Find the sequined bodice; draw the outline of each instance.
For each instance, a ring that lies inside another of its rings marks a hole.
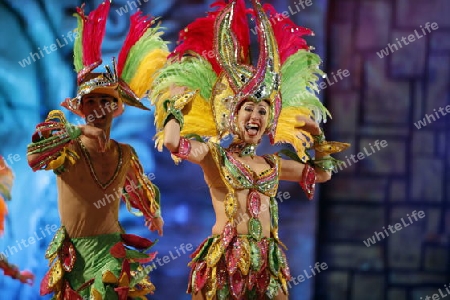
[[[258,174],[255,173],[251,168],[234,157],[230,153],[223,150],[222,156],[224,159],[222,169],[222,173],[227,181],[234,189],[239,190],[246,189],[255,190],[269,197],[274,197],[278,187],[278,161],[275,156],[271,155],[262,156],[270,166],[270,168]]]

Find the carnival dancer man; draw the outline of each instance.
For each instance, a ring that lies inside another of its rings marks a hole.
[[[315,184],[329,180],[336,161],[329,154],[345,149],[349,144],[327,142],[318,124],[329,114],[316,95],[320,58],[311,52],[301,35],[313,33],[279,14],[269,5],[262,7],[258,1],[253,0],[251,13],[256,22],[259,45],[259,57],[256,67],[251,65],[249,53],[249,27],[244,0],[218,1],[213,5],[219,9],[189,24],[180,34],[180,43],[171,55],[168,64],[158,72],[152,88],[152,99],[156,108],[155,120],[158,130],[156,142],[159,149],[165,146],[177,161],[183,159],[200,165],[210,191],[216,222],[212,229],[212,235],[205,240],[192,255],[188,292],[196,299],[288,299],[287,282],[290,278],[289,269],[278,235],[278,207],[275,199],[279,180],[298,182],[309,198],[313,197]],[[259,156],[254,152],[265,133],[272,143],[288,143],[295,151],[281,151],[292,159],[282,159],[279,154]],[[231,134],[235,138],[226,149],[219,143]],[[315,157],[311,157],[308,150],[315,150]]]
[[[14,176],[14,175],[11,169],[7,164],[2,156],[0,154],[0,237],[4,231],[4,221],[7,214],[7,207],[4,199],[11,200],[11,192]],[[6,254],[0,253],[0,269],[2,269],[4,274],[18,280],[23,283],[26,283],[32,285],[34,280],[34,276],[31,272],[27,271],[20,271],[18,267],[8,262]]]
[[[147,109],[140,101],[150,87],[152,73],[164,64],[168,53],[167,45],[162,39],[159,25],[151,27],[155,22],[138,12],[131,16],[130,29],[116,63],[113,58],[112,67],[106,66],[106,73],[96,73],[92,71],[101,64],[101,45],[111,1],[106,1],[88,15],[84,15],[83,6],[77,10],[78,34],[74,47],[74,63],[78,76],[78,89],[76,97],[64,101],[61,105],[86,120],[86,125],[76,126],[68,123],[61,111],[51,111],[45,121],[38,125],[27,150],[29,164],[33,170],[52,170],[57,174],[58,202],[62,226],[47,249],[46,257],[50,262],[50,269],[41,283],[41,295],[54,293],[56,299],[142,299],[155,289],[141,263],[147,263],[154,258],[155,253],[149,254],[143,253],[154,244],[150,240],[125,233],[118,222],[119,202],[120,197],[126,202],[128,209],[137,209],[136,215],[144,215],[146,227],[163,235],[163,221],[161,216],[159,191],[144,174],[143,169],[133,148],[109,138],[113,119],[121,114],[125,104]],[[104,199],[100,206],[98,201]]]

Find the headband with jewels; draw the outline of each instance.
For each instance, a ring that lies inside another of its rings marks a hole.
[[[84,117],[80,109],[81,100],[83,96],[94,92],[113,96],[118,102],[117,108],[114,113],[114,117],[122,114],[125,104],[147,110],[149,109],[141,103],[141,99],[145,97],[152,80],[155,71],[163,66],[169,53],[166,42],[161,39],[162,32],[159,24],[154,25],[156,19],[145,16],[139,11],[130,16],[130,28],[119,54],[117,61],[113,58],[111,66],[105,65],[106,72],[99,73],[93,71],[102,64],[101,46],[105,33],[107,19],[110,8],[110,1],[105,1],[89,14],[85,15],[83,5],[77,9],[76,17],[78,21],[77,34],[74,46],[74,64],[77,74],[77,95],[73,98],[66,98],[61,105],[78,115]]]
[[[205,17],[197,19],[180,32],[179,44],[170,55],[167,65],[158,71],[152,87],[151,98],[155,108],[155,123],[157,128],[156,141],[158,149],[162,149],[163,133],[165,118],[165,103],[167,99],[173,100],[175,107],[181,108],[184,120],[181,134],[185,136],[197,135],[203,138],[220,141],[230,134],[240,136],[237,120],[237,112],[243,102],[249,100],[256,102],[265,101],[270,104],[268,124],[266,131],[272,144],[279,143],[288,143],[292,145],[301,161],[306,162],[309,158],[305,151],[312,147],[314,141],[310,133],[298,127],[296,116],[303,115],[310,117],[319,123],[325,121],[329,113],[319,100],[317,80],[325,74],[318,68],[322,61],[317,54],[313,53],[302,36],[314,34],[311,30],[298,26],[291,20],[278,12],[269,4],[262,5],[256,0],[251,0],[252,8],[247,8],[244,0],[225,1],[221,0],[211,5],[216,8]],[[258,36],[259,54],[256,65],[251,64],[250,53],[250,32]]]

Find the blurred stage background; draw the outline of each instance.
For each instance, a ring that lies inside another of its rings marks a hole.
[[[321,95],[334,118],[325,127],[329,139],[351,142],[352,147],[339,157],[344,160],[361,152],[369,154],[335,174],[331,182],[322,185],[313,202],[308,202],[297,184],[281,184],[280,191],[291,196],[280,204],[280,235],[287,246],[292,276],[311,274],[310,267],[317,262],[327,264],[328,269],[298,285],[291,282],[291,299],[419,300],[445,290],[450,282],[449,237],[450,229],[450,117],[437,112],[450,104],[450,0],[324,0],[298,1],[269,1],[280,11],[287,11],[296,23],[313,29],[317,35],[307,39],[324,59],[323,68],[331,77]],[[2,29],[0,48],[0,154],[4,155],[16,176],[4,236],[0,238],[0,252],[9,251],[9,260],[21,268],[33,271],[37,277],[34,287],[20,285],[11,279],[0,276],[0,299],[39,299],[39,284],[47,268],[44,252],[52,236],[51,225],[59,226],[54,175],[50,172],[32,173],[26,162],[26,146],[36,125],[65,98],[75,95],[75,74],[72,69],[72,45],[68,33],[75,28],[74,7],[81,5],[82,1],[30,0],[0,0],[0,25]],[[148,299],[191,299],[186,293],[188,252],[177,251],[184,244],[195,248],[207,236],[214,221],[208,193],[199,168],[187,163],[175,167],[167,151],[159,153],[154,150],[152,138],[155,132],[151,113],[128,108],[123,116],[113,123],[112,137],[135,147],[148,174],[161,189],[166,232],[155,247],[162,262],[165,255],[170,262],[160,264],[151,276],[158,290]],[[180,30],[195,18],[203,16],[212,1],[188,0],[113,1],[103,46],[104,64],[117,54],[128,28],[130,14],[138,7],[145,12],[162,18],[171,50],[175,44]],[[120,219],[126,230],[155,239],[156,235],[145,230],[142,219],[133,217],[123,206]],[[410,225],[368,247],[363,243],[385,227],[401,222],[402,217]],[[416,32],[423,36],[397,50],[391,45]],[[425,218],[410,222],[407,217],[415,210],[425,212]],[[438,28],[425,35],[422,30],[427,22],[436,23]],[[19,249],[20,240],[36,237],[35,243]],[[336,80],[331,76],[339,71],[348,70],[350,76]],[[86,11],[90,11],[102,1],[86,1]],[[386,148],[371,148],[377,140],[387,142]],[[56,43],[58,49],[47,54],[43,49]],[[274,151],[265,143],[259,153]],[[380,58],[382,48],[390,54]],[[425,125],[418,128],[417,121],[422,119]],[[82,122],[72,117],[73,124]]]

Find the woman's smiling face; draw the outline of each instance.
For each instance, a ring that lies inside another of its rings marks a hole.
[[[256,103],[250,100],[246,100],[241,106],[238,112],[237,118],[239,131],[241,139],[247,143],[251,144],[255,144],[259,143],[266,129],[268,121],[270,105],[266,101],[262,101],[258,103]]]

